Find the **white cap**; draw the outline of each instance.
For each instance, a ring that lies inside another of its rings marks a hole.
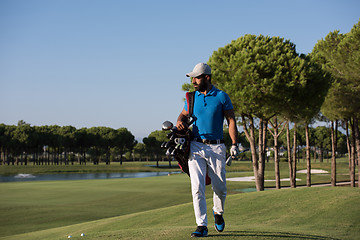
[[[204,74],[207,75],[211,75],[211,70],[210,66],[209,66],[205,63],[198,63],[194,68],[192,72],[186,74],[187,77],[197,77]]]

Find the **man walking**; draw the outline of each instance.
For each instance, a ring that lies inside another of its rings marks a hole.
[[[193,112],[192,116],[188,116],[187,107],[187,101],[179,116],[176,124],[178,129],[182,130],[187,128],[188,117],[193,117],[195,120],[193,124],[193,133],[194,137],[190,145],[189,168],[194,210],[197,225],[197,229],[190,235],[193,237],[204,237],[208,235],[207,222],[207,209],[205,195],[205,180],[207,173],[211,180],[213,193],[213,213],[215,221],[215,230],[221,233],[225,227],[225,222],[223,217],[225,200],[227,192],[225,172],[226,158],[226,149],[223,138],[223,122],[225,117],[229,127],[229,134],[232,141],[232,146],[230,152],[232,156],[238,155],[237,138],[237,127],[233,107],[229,96],[224,92],[214,87],[211,82],[211,69],[206,63],[198,63],[191,72],[185,75],[192,78],[192,83],[195,89],[194,104]]]

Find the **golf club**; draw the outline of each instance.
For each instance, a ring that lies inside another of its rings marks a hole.
[[[167,131],[165,130],[169,130],[173,128],[173,123],[169,121],[164,121],[166,122],[163,122],[162,126],[162,130]]]

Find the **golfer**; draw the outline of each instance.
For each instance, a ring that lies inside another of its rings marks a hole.
[[[214,87],[211,82],[211,69],[206,63],[198,63],[191,72],[185,75],[192,78],[192,83],[196,91],[194,99],[194,107],[192,116],[195,120],[193,124],[193,132],[194,138],[191,142],[189,159],[188,163],[190,175],[194,211],[197,225],[197,229],[191,235],[191,237],[204,237],[208,235],[208,230],[207,209],[205,195],[206,175],[210,176],[213,193],[213,213],[215,220],[215,230],[221,233],[225,227],[225,222],[223,217],[225,200],[227,192],[225,172],[226,158],[226,149],[223,138],[223,122],[225,117],[229,127],[229,132],[232,142],[232,146],[230,152],[232,156],[238,155],[237,138],[237,127],[232,104],[228,95],[224,92]],[[177,120],[177,128],[180,130],[187,128],[187,120],[188,116],[187,107],[187,101]]]

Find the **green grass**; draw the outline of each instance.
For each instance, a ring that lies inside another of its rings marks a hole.
[[[69,181],[24,182],[4,183],[0,183],[0,231],[2,236],[13,234],[39,230],[105,218],[133,213],[181,204],[192,201],[189,191],[188,177],[182,174],[172,176],[131,179],[97,180]]]
[[[1,239],[66,239],[69,234],[73,235],[73,239],[81,239],[80,235],[83,231],[88,239],[186,239],[195,228],[195,223],[191,200],[189,178],[184,174],[176,174],[171,176],[131,179],[90,180],[78,181],[18,182],[0,184],[0,225]],[[359,188],[342,187],[332,188],[328,187],[273,190],[268,191],[236,194],[238,189],[256,187],[250,182],[228,182],[228,189],[229,193],[226,204],[226,232],[219,234],[210,226],[210,236],[222,239],[357,239],[360,234],[360,192]],[[207,192],[209,216],[211,215],[211,190],[208,186]],[[239,176],[241,173],[229,173],[229,175]],[[214,224],[211,216],[208,225]]]
[[[358,239],[360,232],[360,214],[358,202],[360,201],[360,190],[352,188],[338,188],[324,187],[322,188],[309,188],[277,190],[231,195],[227,199],[225,219],[226,223],[226,230],[222,233],[216,233],[213,227],[209,226],[209,235],[218,239],[336,239]],[[114,217],[91,221],[60,227],[50,228],[45,230],[4,237],[0,239],[65,239],[69,234],[75,239],[187,239],[195,227],[192,205],[191,203],[185,203],[154,209],[149,209]],[[86,233],[86,238],[80,238],[80,233]],[[213,225],[213,219],[209,218],[209,225]],[[212,204],[209,199],[208,204]]]
[[[26,182],[0,183],[0,239],[66,239],[68,234],[72,234],[74,239],[80,239],[80,233],[85,232],[87,239],[183,239],[188,237],[195,227],[190,189],[189,178],[184,174],[175,174],[170,176],[132,179]],[[210,235],[221,239],[357,239],[360,234],[360,190],[348,187],[287,189],[238,194],[246,189],[255,189],[255,182],[228,182],[228,196],[226,204],[226,232],[218,234],[210,227]],[[162,169],[145,166],[156,164],[152,162],[130,162],[122,164],[102,165],[32,166],[0,166],[0,174],[30,173],[35,174],[47,173],[86,172],[179,171],[175,168],[166,168],[167,162],[160,162]],[[251,162],[234,162],[232,166],[227,168],[228,172],[227,177],[253,176]],[[338,180],[349,180],[347,159],[338,161]],[[330,174],[312,175],[313,183],[330,183]],[[266,163],[265,179],[274,179],[274,163]],[[323,169],[330,172],[330,163],[312,163],[312,169]],[[288,164],[281,162],[281,178],[288,178]],[[208,185],[207,192],[209,215],[211,216],[211,189]],[[301,180],[297,185],[304,185],[306,181],[306,174],[297,174]],[[297,169],[306,169],[306,163],[300,162]],[[266,187],[274,187],[275,182],[265,182]],[[290,182],[282,182],[282,186],[288,186]],[[213,225],[212,217],[208,224]]]

